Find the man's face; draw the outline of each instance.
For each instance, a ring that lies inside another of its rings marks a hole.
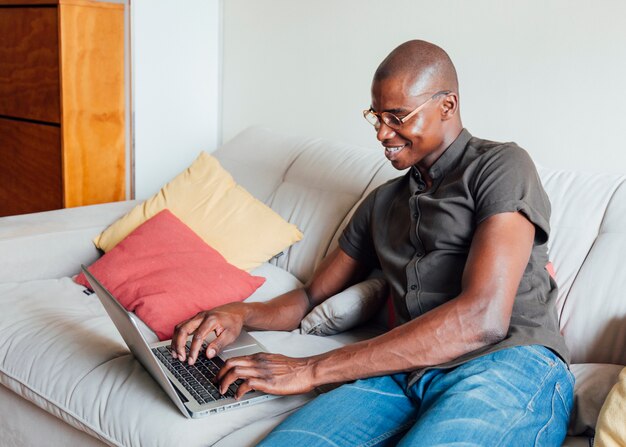
[[[385,155],[396,169],[401,170],[417,164],[426,168],[430,167],[445,149],[442,124],[441,107],[442,97],[437,97],[430,101],[415,115],[410,118],[398,129],[393,129],[382,122],[377,131],[377,138],[385,148]],[[402,119],[416,108],[428,101],[437,90],[423,82],[418,82],[400,77],[391,77],[372,83],[372,110],[378,113],[389,112]]]

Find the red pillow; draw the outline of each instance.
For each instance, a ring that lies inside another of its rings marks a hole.
[[[265,282],[265,278],[254,276],[230,264],[215,250],[208,245],[169,210],[165,209],[138,227],[121,242],[88,268],[91,272],[127,310],[134,312],[156,333],[160,340],[171,339],[175,325],[193,316],[197,313],[230,302],[244,300]],[[82,273],[75,278],[77,283],[90,288],[86,278]]]

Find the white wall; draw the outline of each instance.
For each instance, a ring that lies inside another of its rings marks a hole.
[[[175,2],[163,0],[132,0],[131,5],[131,40],[133,64],[132,105],[134,116],[134,144],[135,198],[143,199],[153,194],[164,184],[188,166],[202,150],[212,151],[217,147],[219,136],[218,116],[219,102],[220,4],[220,0],[182,0]]]
[[[626,145],[621,134],[626,125],[626,25],[626,3],[619,0],[472,0],[397,0],[390,2],[367,0],[226,0],[223,6],[223,135],[225,141],[249,125],[259,124],[292,134],[329,137],[377,148],[374,132],[362,118],[361,110],[369,106],[371,76],[382,58],[397,45],[409,39],[420,38],[436,43],[448,51],[457,67],[461,86],[461,107],[464,124],[475,136],[502,141],[515,141],[528,150],[536,161],[546,166],[608,172],[626,172]]]

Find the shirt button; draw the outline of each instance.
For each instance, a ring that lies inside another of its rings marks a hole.
[[[417,288],[418,287],[414,284],[413,283],[410,287],[411,290],[416,290]]]
[[[422,251],[417,251],[416,254],[417,257],[421,257],[425,255],[424,254]]]
[[[414,213],[413,214],[413,218],[417,219],[418,217],[418,213],[416,212]]]

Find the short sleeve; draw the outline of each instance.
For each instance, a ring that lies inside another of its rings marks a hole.
[[[343,251],[353,258],[368,265],[376,264],[377,258],[375,251],[372,234],[372,219],[377,190],[374,190],[363,200],[348,223],[339,239],[339,245]]]
[[[475,213],[477,225],[486,219],[498,213],[511,212],[521,212],[535,227],[535,241],[540,245],[547,242],[549,235],[550,203],[547,195],[542,185],[534,163],[526,151],[511,143],[486,152],[481,161],[482,165],[478,170],[474,180],[473,194],[475,202]]]

